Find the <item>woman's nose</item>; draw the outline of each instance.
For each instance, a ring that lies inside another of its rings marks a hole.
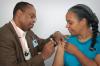
[[[69,24],[66,24],[66,28],[69,28]]]
[[[36,21],[37,19],[38,18],[33,18],[33,21]]]

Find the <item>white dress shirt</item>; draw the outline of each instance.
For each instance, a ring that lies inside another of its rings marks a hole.
[[[21,43],[22,48],[23,52],[23,53],[25,60],[29,60],[31,57],[31,56],[28,46],[27,41],[25,37],[27,32],[25,32],[17,26],[16,25],[14,21],[12,19],[11,23],[13,26],[18,36]]]

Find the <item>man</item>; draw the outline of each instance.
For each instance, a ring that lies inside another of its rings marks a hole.
[[[36,20],[36,11],[33,5],[26,2],[20,2],[18,3],[17,3],[14,9],[13,14],[13,19],[8,23],[2,27],[0,29],[0,66],[44,66],[44,60],[51,56],[52,52],[53,54],[54,48],[54,41],[51,40],[47,42],[46,40],[41,39],[34,34],[30,29],[33,27]],[[42,52],[40,53],[37,52]]]

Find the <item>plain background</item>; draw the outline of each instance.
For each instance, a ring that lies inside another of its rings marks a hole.
[[[99,5],[100,7],[100,0],[0,0],[0,27],[4,25],[4,24],[9,22],[12,19],[13,9],[16,3],[20,1],[24,1],[28,2],[32,4],[34,4],[35,8],[36,8],[37,16],[37,20],[35,25],[34,28],[31,29],[40,37],[43,38],[47,38],[48,36],[56,31],[60,31],[64,34],[69,34],[68,30],[66,28],[66,23],[67,25],[65,18],[65,14],[66,14],[68,9],[73,6],[77,4],[85,4],[89,6],[97,16],[100,21],[100,12],[99,7],[100,9]],[[53,59],[54,57],[54,53],[53,56],[47,60],[45,62],[46,66],[52,66]],[[100,32],[100,28],[99,26],[99,30]],[[100,24],[99,25],[100,27]]]

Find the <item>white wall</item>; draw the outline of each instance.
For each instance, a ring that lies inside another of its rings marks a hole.
[[[68,9],[72,6],[76,4],[82,4],[82,3],[87,5],[91,7],[91,8],[96,14],[99,20],[100,20],[100,8],[99,10],[100,6],[99,8],[100,2],[100,0],[0,0],[0,27],[12,19],[12,17],[13,9],[16,3],[20,1],[26,1],[30,3],[34,4],[37,11],[37,21],[33,29],[32,29],[39,37],[46,38],[51,34],[56,31],[58,30],[62,32],[64,34],[69,34],[69,33],[65,27],[66,26],[65,15]],[[44,62],[46,62],[46,66],[51,66],[52,62],[51,60],[53,60],[53,57],[52,57],[48,60]],[[100,31],[100,26],[99,29]]]
[[[33,29],[32,29],[39,37],[46,38],[51,34],[56,31],[58,30],[62,32],[64,34],[69,34],[68,30],[65,28],[66,24],[65,15],[68,9],[72,6],[76,4],[81,3],[85,4],[91,7],[91,9],[95,12],[99,19],[100,19],[100,11],[98,5],[99,7],[100,0],[0,0],[0,27],[12,19],[12,17],[13,9],[16,3],[20,1],[26,1],[32,4],[34,4],[37,11],[37,21]],[[99,29],[100,31],[100,28]]]

